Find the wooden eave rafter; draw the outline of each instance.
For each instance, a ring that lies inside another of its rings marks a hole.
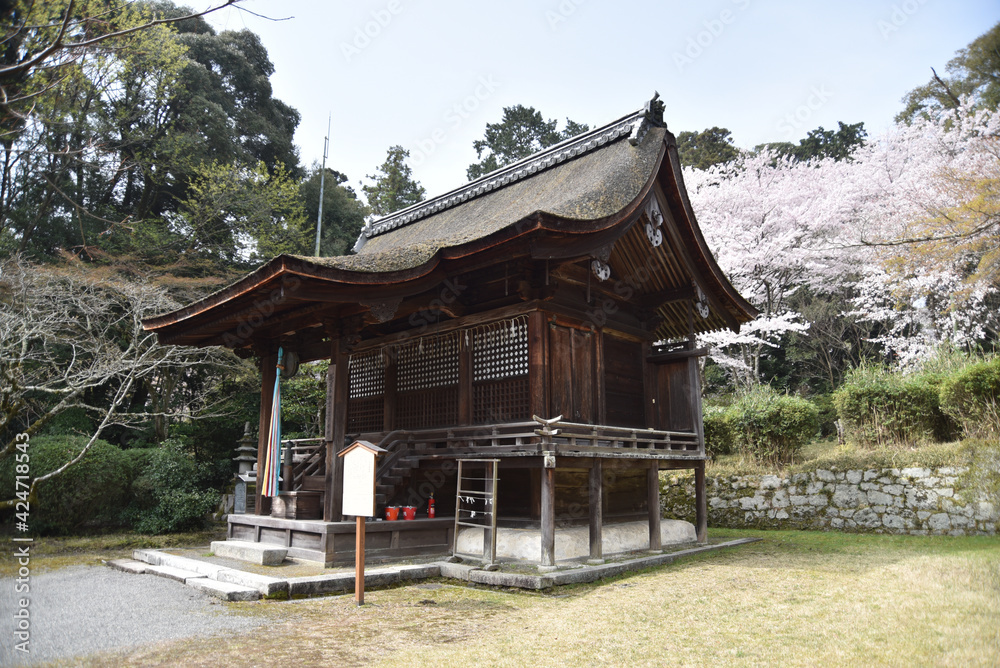
[[[699,227],[683,181],[682,171],[675,139],[669,132],[666,138],[667,148],[666,159],[660,162],[657,179],[661,186],[670,209],[675,212],[677,239],[684,248],[698,251],[690,256],[694,264],[692,268],[702,280],[698,285],[704,290],[712,309],[719,309],[731,329],[738,332],[740,323],[752,320],[759,314],[758,310],[741,296],[722,271],[709,248]]]

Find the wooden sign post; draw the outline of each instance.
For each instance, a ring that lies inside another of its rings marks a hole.
[[[356,515],[356,544],[355,599],[358,606],[364,605],[364,580],[365,518],[375,516],[375,476],[378,456],[386,451],[368,441],[358,440],[337,455],[343,458],[343,515]]]

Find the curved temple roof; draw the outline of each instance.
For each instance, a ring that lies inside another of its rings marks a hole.
[[[637,112],[544,150],[447,193],[370,223],[358,238],[355,255],[322,258],[281,255],[223,290],[184,308],[143,322],[147,330],[157,331],[163,343],[242,346],[248,338],[234,334],[264,299],[268,304],[266,318],[280,318],[282,313],[301,312],[306,304],[355,304],[392,295],[417,294],[441,282],[455,262],[507,244],[512,254],[529,252],[535,258],[602,257],[616,276],[632,276],[655,257],[656,278],[635,292],[666,319],[683,322],[683,333],[692,325],[685,306],[677,304],[681,292],[709,305],[709,315],[692,324],[695,332],[738,326],[756,316],[756,311],[738,294],[719,269],[698,228],[682,182],[674,137],[666,130],[658,95]],[[651,251],[642,227],[662,216],[664,243]],[[678,327],[656,330],[664,338],[677,335]]]

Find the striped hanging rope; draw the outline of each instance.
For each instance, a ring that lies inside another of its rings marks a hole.
[[[272,400],[267,449],[265,455],[265,460],[260,482],[262,496],[273,497],[279,495],[278,482],[280,463],[281,419],[281,400],[280,387],[281,373],[283,366],[283,348],[279,347],[275,381]]]

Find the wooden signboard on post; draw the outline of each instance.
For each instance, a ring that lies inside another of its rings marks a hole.
[[[355,600],[358,606],[364,605],[364,574],[365,518],[375,516],[375,478],[377,459],[385,450],[367,441],[358,440],[337,455],[343,458],[343,515],[356,515],[356,539]]]

